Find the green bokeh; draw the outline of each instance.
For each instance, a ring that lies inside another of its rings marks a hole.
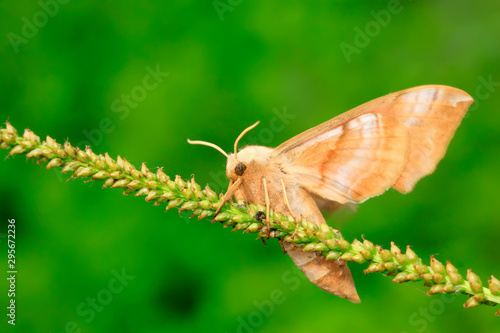
[[[402,247],[409,243],[420,256],[436,255],[439,260],[452,260],[461,271],[471,268],[485,280],[492,274],[500,276],[499,257],[500,208],[497,201],[500,184],[500,51],[500,3],[492,1],[401,1],[398,12],[382,17],[387,24],[376,23],[375,15],[391,8],[392,1],[324,1],[312,2],[220,0],[231,8],[219,16],[212,1],[68,1],[32,36],[16,47],[8,40],[14,35],[23,36],[24,17],[29,21],[44,19],[39,2],[0,2],[0,31],[2,50],[0,65],[1,122],[7,119],[20,130],[28,127],[41,136],[49,135],[61,142],[68,138],[82,148],[89,141],[96,153],[120,154],[136,165],[146,160],[150,169],[163,165],[168,175],[195,176],[198,182],[222,191],[227,185],[224,175],[225,158],[213,149],[186,144],[186,138],[209,140],[229,151],[239,131],[260,119],[262,124],[246,139],[248,143],[275,146],[296,134],[364,102],[390,92],[422,84],[449,84],[467,91],[478,100],[461,125],[445,157],[434,174],[422,180],[411,194],[404,196],[392,190],[361,205],[358,215],[334,222],[350,240],[364,236],[386,247],[392,240]],[[19,157],[0,162],[1,237],[6,235],[8,217],[17,219],[17,332],[65,332],[67,322],[75,322],[81,332],[423,332],[493,332],[499,330],[494,308],[463,309],[466,297],[459,294],[453,302],[440,296],[426,297],[421,283],[397,285],[381,275],[363,275],[363,265],[350,265],[363,303],[355,305],[326,293],[303,279],[274,240],[265,247],[252,236],[233,233],[207,221],[191,220],[110,189],[102,190],[98,182],[66,181],[67,177]],[[105,296],[115,269],[136,277],[92,318],[78,313],[90,309],[86,299]],[[124,110],[123,94],[137,93],[149,69],[157,68],[170,74],[133,107]],[[367,28],[372,36],[348,58],[342,53],[341,42],[356,46],[357,31]],[[7,286],[3,278],[0,332],[12,329],[6,322]],[[1,277],[5,274],[7,260],[5,238],[0,238]],[[294,117],[277,121],[276,110]],[[496,82],[489,91],[484,80]]]

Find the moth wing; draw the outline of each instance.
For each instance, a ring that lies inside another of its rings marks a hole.
[[[300,134],[285,142],[275,149],[274,156],[286,156],[288,160],[297,164],[298,153],[315,140],[315,138],[338,128],[352,120],[364,114],[373,113],[389,116],[399,121],[406,127],[408,134],[408,140],[407,161],[398,179],[391,186],[402,193],[409,193],[421,178],[433,172],[439,161],[443,158],[451,139],[473,100],[471,96],[462,90],[448,86],[436,85],[428,85],[408,89],[381,97],[361,105],[330,120]]]
[[[389,188],[398,180],[406,164],[408,147],[408,132],[405,126],[399,121],[391,117],[380,114],[366,113],[351,120],[304,143],[298,148],[289,151],[280,166],[284,173],[293,175],[300,185],[308,191],[327,199],[343,204],[347,202],[361,202],[371,197],[381,194]]]

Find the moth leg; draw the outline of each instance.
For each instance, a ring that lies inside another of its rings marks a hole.
[[[264,190],[265,197],[266,213],[266,219],[265,221],[267,228],[266,238],[269,238],[270,234],[270,204],[269,195],[267,189],[267,181],[265,177],[262,178],[262,179]]]
[[[238,178],[234,183],[230,184],[230,185],[227,191],[224,195],[222,199],[222,201],[219,207],[214,214],[214,218],[218,215],[225,204],[234,194],[234,193],[238,188],[241,183],[241,178]]]
[[[298,228],[300,220],[290,207],[286,192],[286,191],[283,179],[280,179],[282,187],[284,199],[284,202],[290,213],[294,219],[295,221],[295,228],[294,232],[291,237],[293,238],[295,237],[298,230]]]

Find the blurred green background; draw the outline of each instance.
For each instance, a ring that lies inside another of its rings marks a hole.
[[[393,241],[404,248],[409,243],[420,256],[436,255],[440,261],[451,260],[462,272],[471,267],[485,282],[492,273],[500,277],[498,237],[500,230],[498,194],[500,183],[500,3],[491,1],[320,1],[316,2],[223,0],[214,1],[30,1],[0,2],[1,49],[0,74],[1,121],[9,120],[20,131],[28,127],[41,136],[49,135],[61,142],[67,139],[82,148],[89,143],[97,153],[119,154],[138,166],[144,160],[151,169],[163,165],[168,175],[195,176],[197,181],[221,191],[226,187],[224,157],[211,148],[187,145],[186,138],[210,140],[229,152],[240,130],[261,119],[261,125],[246,137],[245,142],[274,147],[296,134],[364,102],[388,93],[422,84],[445,84],[459,87],[474,96],[477,101],[457,131],[446,156],[434,174],[422,180],[411,194],[402,195],[393,190],[361,205],[356,216],[330,223],[341,228],[347,239],[365,237],[386,247]],[[483,306],[466,310],[461,306],[467,297],[425,296],[421,283],[397,285],[381,275],[363,275],[364,265],[350,265],[363,303],[353,304],[326,293],[304,280],[275,240],[264,246],[252,236],[231,232],[217,224],[187,218],[111,189],[102,190],[100,182],[64,181],[69,177],[17,157],[0,162],[0,205],[1,276],[5,275],[7,218],[17,219],[17,332],[335,332],[494,332],[500,325],[493,308]],[[3,277],[0,286],[2,305],[0,332],[12,330],[6,322],[7,283]],[[132,278],[120,284],[114,276],[124,272]],[[152,71],[160,71],[156,81],[147,76]],[[97,298],[95,309],[88,303]]]

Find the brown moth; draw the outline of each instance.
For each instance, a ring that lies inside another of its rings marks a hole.
[[[230,181],[228,190],[224,197],[224,202],[233,199],[265,205],[267,214],[270,208],[283,214],[292,215],[296,221],[305,218],[319,225],[326,223],[320,210],[335,207],[349,203],[360,203],[372,197],[380,195],[391,187],[402,193],[409,193],[421,178],[432,173],[438,163],[444,156],[449,143],[468,108],[473,102],[472,96],[459,89],[440,85],[426,85],[412,88],[378,98],[355,108],[304,132],[292,138],[273,149],[261,146],[247,146],[237,152],[237,143],[245,133],[255,127],[258,123],[246,129],[235,141],[235,153],[229,155],[213,144],[201,141],[187,141],[193,144],[203,144],[216,148],[227,157],[226,173]],[[322,289],[356,303],[360,301],[349,269],[343,260],[326,260],[324,256],[311,252],[303,252],[301,248],[291,243],[283,242],[283,246],[296,265],[304,272],[308,279]]]

